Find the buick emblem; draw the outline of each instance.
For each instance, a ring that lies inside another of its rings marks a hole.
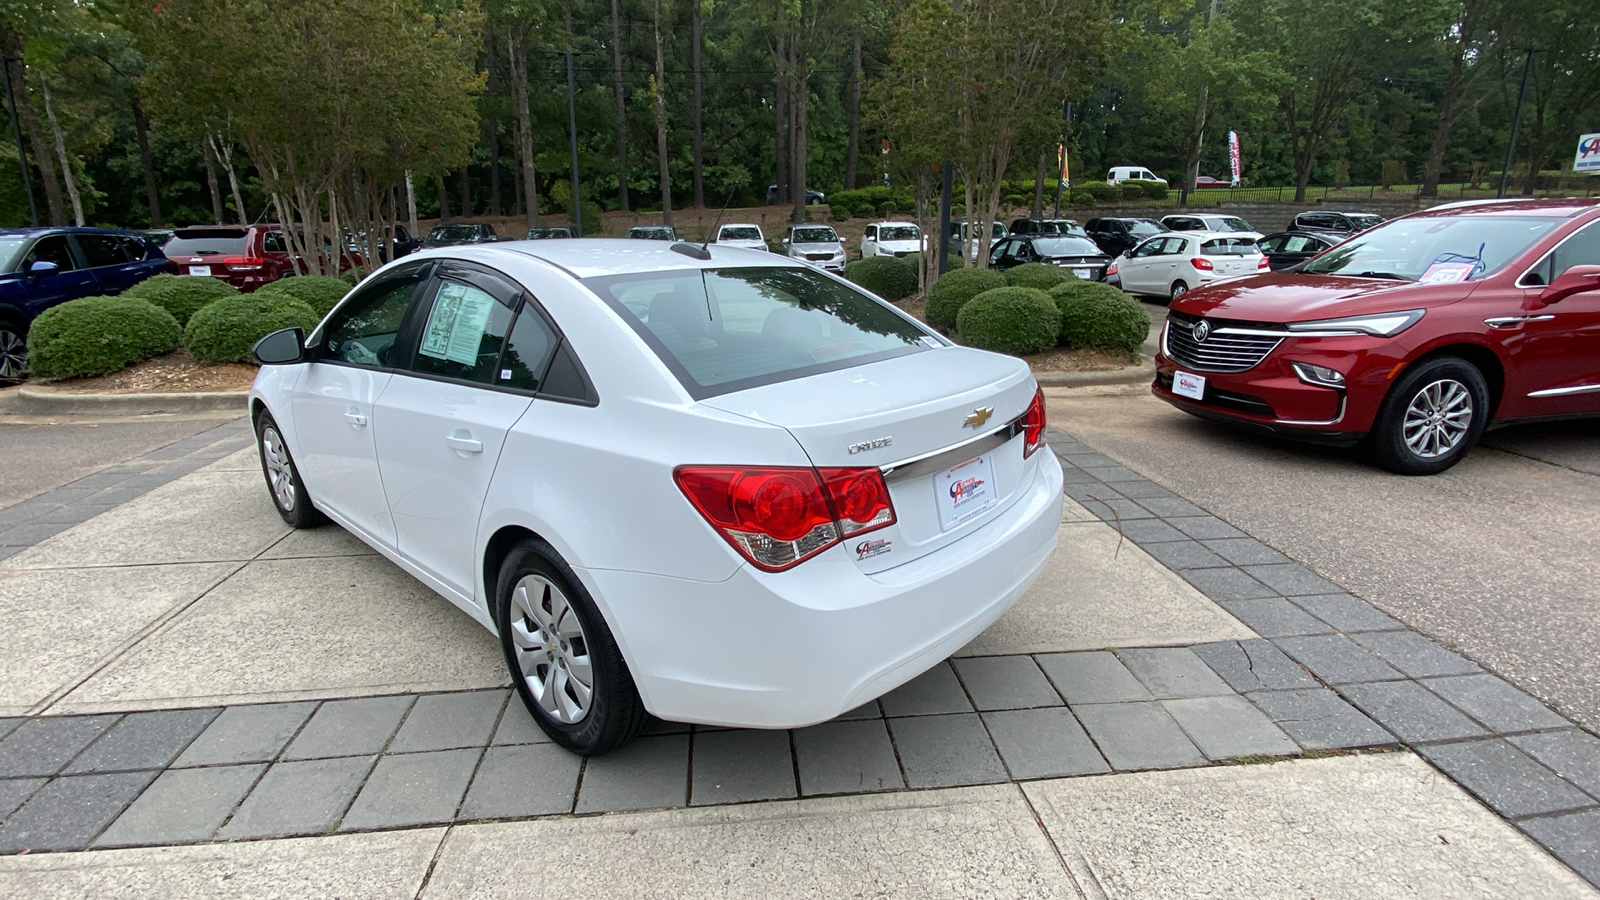
[[[1192,337],[1197,342],[1204,342],[1209,336],[1211,330],[1208,322],[1202,319],[1192,327]]]

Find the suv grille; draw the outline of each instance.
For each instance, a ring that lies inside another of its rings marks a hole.
[[[1245,371],[1257,365],[1282,342],[1284,335],[1230,334],[1229,328],[1252,328],[1264,330],[1277,330],[1276,326],[1221,320],[1207,320],[1212,330],[1204,342],[1194,340],[1192,329],[1201,318],[1176,312],[1169,312],[1165,343],[1168,356],[1182,365],[1200,371],[1233,373]]]

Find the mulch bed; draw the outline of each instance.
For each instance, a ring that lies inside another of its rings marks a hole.
[[[41,385],[66,393],[170,393],[193,392],[231,392],[248,390],[256,375],[258,366],[238,363],[202,364],[180,348],[171,353],[135,365],[123,370],[104,376],[56,381],[40,381]]]

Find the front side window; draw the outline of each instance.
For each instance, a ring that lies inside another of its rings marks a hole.
[[[1600,265],[1600,222],[1592,223],[1569,237],[1537,264],[1522,280],[1522,284],[1527,286],[1548,285],[1569,268],[1579,265]]]
[[[415,372],[486,384],[495,383],[497,374],[496,366],[512,316],[512,309],[509,303],[474,285],[447,277],[441,280],[426,319],[411,367]]]
[[[62,272],[77,268],[65,235],[51,235],[39,239],[24,257],[21,271],[29,271],[36,262],[50,262],[58,266]]]
[[[317,345],[320,355],[326,359],[362,366],[387,367],[396,362],[389,358],[410,303],[425,280],[427,267],[422,267],[365,288],[336,311],[323,330],[323,336]]]
[[[640,334],[692,395],[701,398],[921,351],[935,345],[929,333],[881,302],[811,270],[785,267],[750,268],[657,272],[586,279],[585,283]]]
[[[1264,252],[1273,253],[1281,252],[1292,241],[1288,237],[1280,235],[1264,239],[1257,244]]]
[[[876,240],[877,231],[876,226],[867,226],[864,232],[865,239],[870,240]]]
[[[1302,270],[1307,273],[1445,283],[1475,280],[1496,272],[1558,226],[1562,219],[1544,216],[1452,215],[1407,218],[1391,221],[1335,247],[1307,264]]]
[[[1130,255],[1135,258],[1143,258],[1159,254],[1165,242],[1164,239],[1146,241],[1135,248]]]

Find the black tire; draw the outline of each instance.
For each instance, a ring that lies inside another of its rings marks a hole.
[[[1177,299],[1188,292],[1189,288],[1187,284],[1181,280],[1177,280],[1170,286],[1168,296],[1169,302]]]
[[[1487,425],[1490,412],[1490,392],[1485,378],[1475,366],[1459,357],[1438,357],[1414,366],[1402,375],[1387,395],[1364,445],[1374,464],[1402,475],[1432,475],[1450,468],[1474,446]]]
[[[21,381],[27,377],[28,359],[26,343],[28,326],[8,317],[0,319],[0,384]]]
[[[278,427],[270,413],[263,411],[256,420],[257,449],[271,498],[281,518],[293,528],[302,529],[317,527],[327,522],[327,518],[313,503]]]
[[[581,756],[600,756],[621,746],[641,733],[649,718],[626,664],[606,622],[582,584],[559,554],[545,541],[529,538],[513,546],[501,564],[497,580],[493,611],[506,662],[516,691],[529,713],[553,742]],[[582,704],[578,670],[580,658],[586,660],[590,679],[587,707],[578,715],[574,710]],[[555,622],[537,620],[518,604],[525,602],[550,616]],[[536,683],[556,712],[548,711],[534,692]],[[575,636],[567,613],[576,618]]]

